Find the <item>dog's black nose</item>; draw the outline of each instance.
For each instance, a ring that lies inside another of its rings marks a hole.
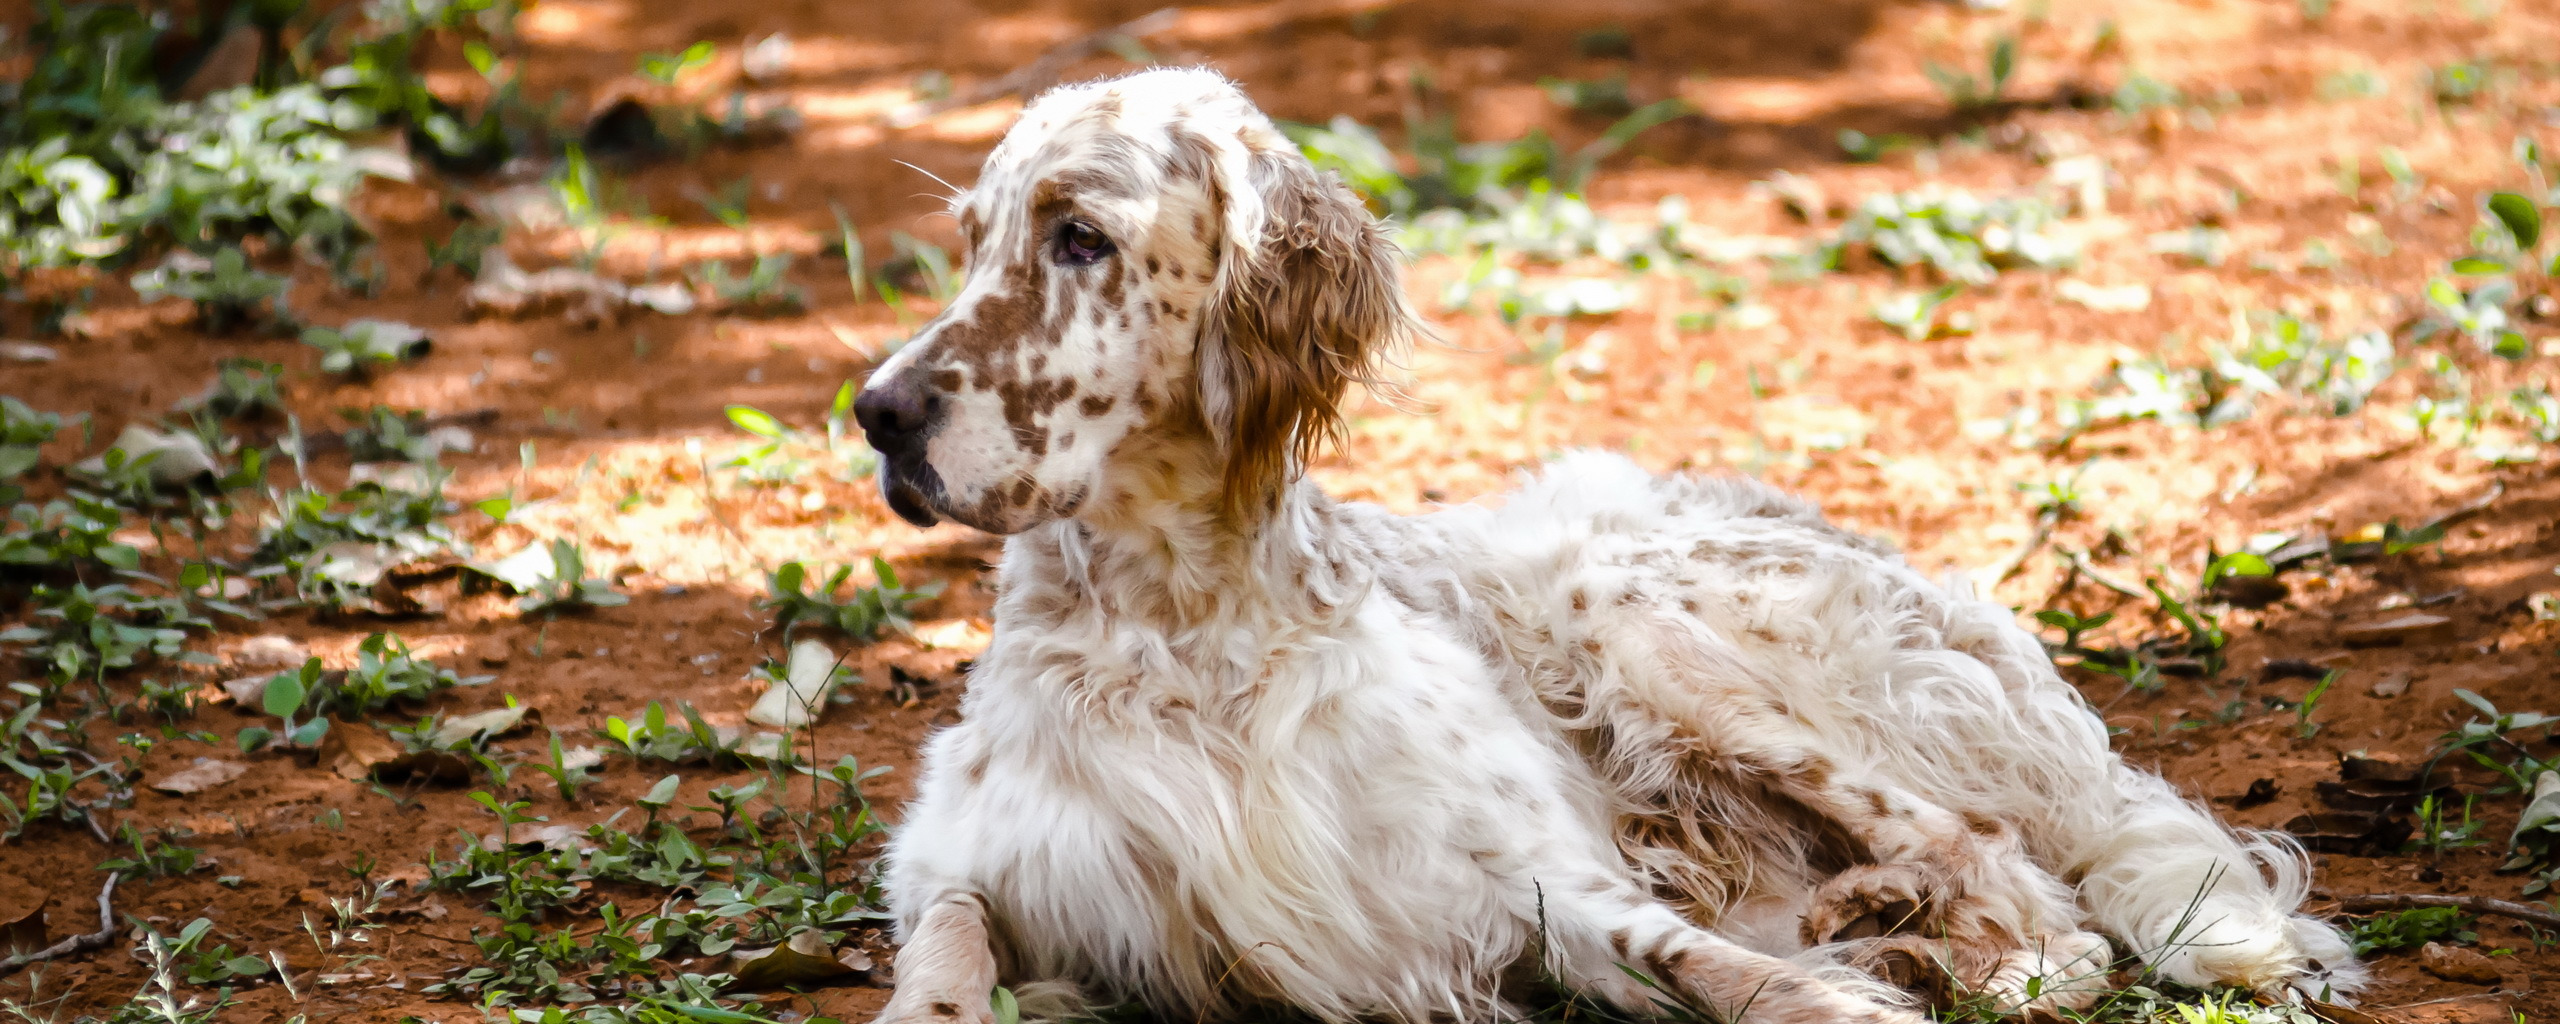
[[[854,405],[854,414],[870,445],[883,454],[901,454],[924,441],[941,406],[940,395],[927,387],[913,374],[898,374],[861,391]]]

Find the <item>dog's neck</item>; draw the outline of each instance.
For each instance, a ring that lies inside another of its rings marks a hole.
[[[1246,656],[1234,646],[1245,638],[1327,628],[1353,606],[1372,578],[1363,558],[1344,557],[1338,507],[1311,481],[1294,472],[1273,503],[1239,513],[1224,507],[1222,464],[1194,446],[1167,444],[1146,452],[1126,453],[1110,475],[1116,488],[1085,503],[1075,517],[1030,530],[1008,543],[1008,572],[1031,573],[1036,579],[1006,579],[1006,587],[1029,586],[1066,601],[1056,613],[1097,616],[1115,628],[1157,631],[1186,661],[1185,647],[1231,659]]]

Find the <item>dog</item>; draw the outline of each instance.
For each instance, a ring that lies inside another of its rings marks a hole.
[[[953,206],[971,270],[955,299],[870,376],[855,405],[890,509],[920,527],[948,520],[1004,536],[991,643],[970,674],[959,723],[934,734],[882,871],[903,944],[883,1024],[985,1023],[1000,982],[1032,1013],[1131,1002],[1180,1020],[1278,1006],[1330,1021],[1506,1018],[1542,983],[1642,1013],[1666,999],[1726,1021],[1920,1023],[1927,1002],[1984,998],[2004,1010],[2085,1006],[2128,954],[2174,982],[2338,998],[2364,978],[2338,931],[2296,911],[2308,888],[2306,856],[2280,837],[2242,835],[2110,751],[2106,729],[2007,609],[1927,581],[1885,545],[1828,524],[1812,506],[1747,479],[1656,477],[1611,454],[1567,455],[1500,503],[1407,516],[1329,499],[1302,470],[1343,429],[1343,397],[1421,327],[1402,295],[1396,246],[1356,195],[1312,166],[1234,84],[1207,70],[1153,70],[1049,92],[1028,106]]]

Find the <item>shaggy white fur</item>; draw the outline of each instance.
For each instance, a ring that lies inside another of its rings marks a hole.
[[[959,207],[974,265],[962,297],[868,383],[859,407],[895,508],[922,524],[946,516],[1008,533],[991,645],[970,675],[960,724],[936,734],[888,857],[887,889],[907,940],[885,1023],[983,1021],[996,980],[1054,1006],[1131,999],[1177,1017],[1279,1003],[1325,1018],[1499,1019],[1535,973],[1633,1010],[1666,996],[1748,1020],[1917,1022],[1926,999],[1978,994],[2016,1006],[2086,1004],[2126,952],[2179,982],[2343,994],[2362,977],[2335,929],[2294,912],[2306,889],[2303,855],[2280,838],[2243,836],[2110,751],[2104,727],[2006,609],[1930,583],[1880,543],[1829,526],[1810,506],[1743,479],[1655,478],[1614,455],[1566,456],[1500,504],[1407,517],[1326,498],[1298,468],[1377,349],[1409,329],[1389,247],[1356,200],[1315,173],[1229,83],[1203,71],[1159,71],[1051,92],[1028,110]]]

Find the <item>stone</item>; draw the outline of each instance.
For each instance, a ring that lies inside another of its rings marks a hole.
[[[2448,981],[2484,985],[2495,984],[2501,980],[2502,972],[2492,959],[2474,950],[2430,941],[2421,951],[2421,967],[2428,973]]]

